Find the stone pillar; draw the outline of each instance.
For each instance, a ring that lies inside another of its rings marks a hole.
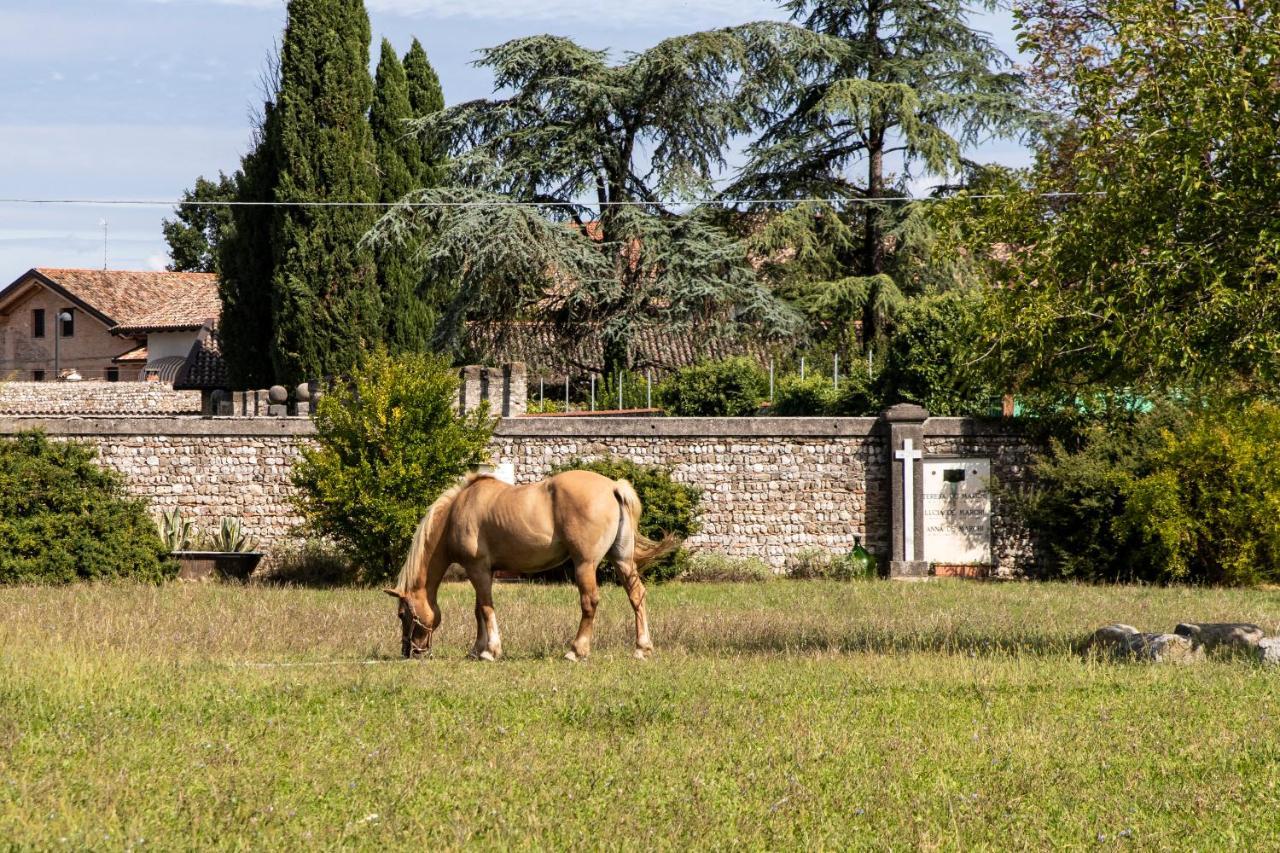
[[[470,365],[460,369],[459,404],[459,414],[465,414],[478,408],[483,399],[483,388],[484,368],[476,365]]]
[[[924,558],[924,526],[923,475],[924,423],[929,416],[924,408],[914,404],[904,403],[889,407],[882,416],[889,426],[888,458],[891,531],[891,556],[889,574],[890,578],[919,578],[928,576],[928,565]]]
[[[502,417],[510,417],[524,415],[527,410],[527,403],[528,383],[526,366],[521,361],[504,365],[504,393]]]

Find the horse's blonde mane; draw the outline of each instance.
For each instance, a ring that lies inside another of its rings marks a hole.
[[[403,593],[409,592],[420,574],[424,571],[423,557],[428,545],[437,515],[446,511],[461,492],[478,479],[492,477],[488,474],[472,472],[462,477],[440,495],[430,506],[418,526],[412,539],[410,548],[396,582],[395,591]]]

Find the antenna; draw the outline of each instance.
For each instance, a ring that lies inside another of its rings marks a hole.
[[[103,270],[106,271],[108,267],[108,220],[102,218],[99,222],[103,232]]]

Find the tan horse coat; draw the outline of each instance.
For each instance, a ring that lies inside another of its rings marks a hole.
[[[644,657],[652,648],[645,605],[645,588],[638,569],[677,546],[673,536],[654,543],[636,530],[642,506],[631,484],[587,471],[568,471],[536,483],[514,486],[485,475],[469,475],[437,499],[419,525],[395,588],[385,591],[399,600],[403,655],[414,658],[427,652],[442,619],[436,596],[442,577],[451,565],[461,565],[476,590],[477,635],[471,656],[492,661],[501,654],[501,639],[492,600],[493,571],[500,569],[522,574],[535,573],[571,562],[580,596],[581,622],[566,657],[575,661],[589,655],[595,614],[599,599],[595,569],[606,557],[618,570],[636,616],[636,657]]]

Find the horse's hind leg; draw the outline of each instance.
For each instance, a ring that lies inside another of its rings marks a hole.
[[[476,592],[475,612],[477,623],[477,637],[469,656],[490,661],[496,660],[501,654],[501,640],[493,604],[492,590],[493,576],[489,566],[468,566],[466,570]]]
[[[619,573],[635,614],[636,645],[634,654],[636,658],[643,659],[654,649],[650,636],[645,602],[646,590],[633,559],[629,556],[626,558],[614,557],[613,562]]]
[[[577,561],[575,565],[575,582],[580,593],[581,619],[577,634],[565,656],[570,661],[584,660],[590,653],[595,614],[599,601],[599,595],[596,578],[596,563],[592,561]]]

